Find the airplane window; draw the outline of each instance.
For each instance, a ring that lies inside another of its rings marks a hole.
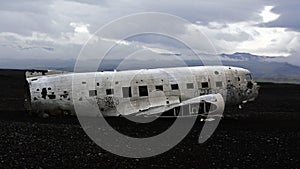
[[[86,82],[82,82],[82,84],[86,84]]]
[[[251,74],[246,74],[245,76],[247,81],[251,81],[252,79],[252,78]]]
[[[48,89],[49,90],[51,90],[50,86]]]
[[[55,99],[56,97],[56,95],[52,94],[53,95],[48,95],[49,99]]]
[[[43,88],[41,94],[42,94],[42,98],[45,99],[46,99],[47,93],[47,92],[46,88]]]
[[[106,89],[106,95],[113,95],[114,93],[114,89]]]
[[[220,81],[216,82],[216,87],[222,87],[222,83],[223,82]]]
[[[97,86],[99,86],[100,85],[98,81]]]
[[[144,96],[148,96],[148,93],[147,86],[139,86],[139,96],[142,96],[140,97]]]
[[[187,83],[186,86],[187,84],[187,89],[193,89],[194,88],[194,84],[192,83]]]
[[[214,75],[219,75],[219,72],[217,71],[213,72],[216,74]]]
[[[131,87],[122,87],[123,97],[125,98],[132,97],[131,91]]]
[[[179,88],[178,84],[171,84],[171,89],[174,90],[178,90]]]
[[[155,86],[156,90],[161,91],[163,91],[163,85],[159,85]]]
[[[97,96],[97,90],[89,90],[89,95],[90,97]]]
[[[201,84],[202,88],[208,88],[208,82],[202,82]]]

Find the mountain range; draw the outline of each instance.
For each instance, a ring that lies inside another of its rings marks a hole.
[[[259,81],[263,81],[293,83],[300,83],[300,67],[286,62],[284,57],[277,57],[259,56],[248,53],[242,53],[238,52],[231,54],[220,54],[219,57],[223,65],[229,66],[233,66],[242,67],[248,69],[253,73],[255,78]],[[163,62],[161,60],[157,60],[153,59],[147,60],[127,60],[125,65],[123,60],[110,60],[108,59],[103,61],[100,66],[101,70],[128,69],[138,69],[147,68],[164,67],[189,66],[198,66],[204,64],[199,60],[185,60],[185,63],[179,62],[176,60],[170,60]],[[2,59],[0,63],[0,68],[27,69],[49,69],[69,71],[73,71],[76,61],[75,59],[63,60],[57,60],[45,59],[41,60],[37,59],[28,59],[24,60],[18,59]],[[122,65],[118,67],[121,62]]]

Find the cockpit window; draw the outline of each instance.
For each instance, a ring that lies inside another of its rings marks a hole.
[[[247,81],[251,81],[252,79],[252,75],[250,74],[246,74],[245,77]]]

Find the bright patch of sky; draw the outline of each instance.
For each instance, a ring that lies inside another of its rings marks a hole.
[[[271,10],[275,7],[273,6],[265,6],[264,9],[260,14],[260,15],[262,18],[264,23],[270,22],[275,20],[279,18],[280,16],[279,14],[273,13]]]

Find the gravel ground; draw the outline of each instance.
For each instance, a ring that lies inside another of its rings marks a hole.
[[[234,108],[226,110],[225,115],[214,134],[208,141],[203,144],[197,142],[203,123],[198,121],[189,134],[181,143],[169,151],[158,156],[142,159],[133,159],[116,156],[98,147],[84,132],[75,117],[42,119],[25,116],[20,117],[10,116],[0,117],[0,168],[119,168],[276,168],[300,168],[300,130],[299,85],[286,85],[262,84],[261,94],[257,101],[244,106],[244,109],[238,110]],[[141,135],[141,133],[148,135],[152,135],[167,128],[174,121],[171,119],[160,119],[155,121],[155,125],[144,125],[140,126],[129,124],[122,118],[110,118],[108,120],[112,126],[128,135]]]

